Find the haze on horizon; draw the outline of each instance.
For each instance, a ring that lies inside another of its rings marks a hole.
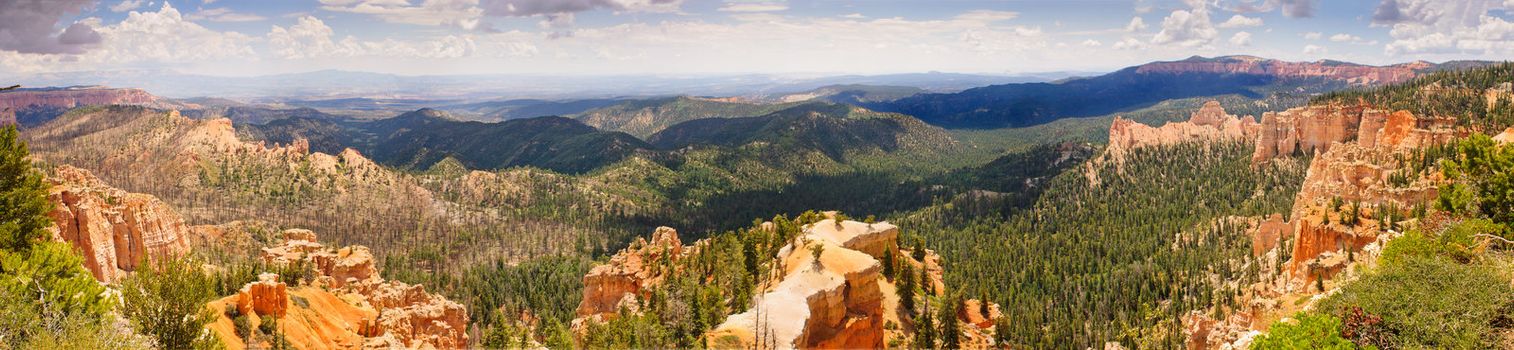
[[[334,69],[408,75],[486,74],[590,75],[795,73],[874,74],[936,71],[997,74],[1060,71],[1106,71],[1153,60],[1243,54],[1298,61],[1331,59],[1371,64],[1469,59],[1502,60],[1514,54],[1513,0],[1432,1],[1428,0],[1338,1],[1299,0],[1067,1],[889,1],[859,2],[791,0],[369,0],[240,1],[236,0],[0,0],[0,74],[17,75],[73,71],[164,70],[219,76],[248,76]]]

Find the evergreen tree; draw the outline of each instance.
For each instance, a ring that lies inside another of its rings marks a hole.
[[[52,205],[46,198],[48,187],[42,182],[42,174],[35,169],[28,158],[27,144],[20,139],[19,133],[14,125],[9,125],[0,130],[0,249],[15,252],[27,250],[33,243],[46,235],[45,229],[52,224],[47,214],[52,210]]]
[[[942,308],[938,311],[941,324],[941,337],[943,349],[960,349],[960,331],[957,319],[955,314],[955,310],[960,308],[963,302],[960,296],[953,300],[954,306],[950,307]]]
[[[104,331],[103,316],[113,306],[104,289],[82,265],[83,260],[68,243],[44,241],[46,227],[52,224],[47,214],[53,206],[45,197],[47,188],[42,181],[42,175],[30,164],[27,147],[13,124],[0,129],[0,348],[55,347],[59,348],[84,347],[94,344],[113,343],[112,347],[134,347],[110,332]]]
[[[213,348],[218,341],[203,331],[205,325],[216,318],[213,312],[203,305],[216,297],[214,283],[211,277],[203,272],[197,263],[183,259],[173,259],[156,263],[143,263],[141,268],[121,282],[121,294],[124,301],[122,312],[139,332],[154,338],[159,346],[168,349],[198,349]]]

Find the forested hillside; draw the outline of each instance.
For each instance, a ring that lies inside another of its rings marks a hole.
[[[1287,209],[1307,167],[1307,159],[1294,160],[1254,172],[1249,163],[1250,145],[1240,143],[1188,144],[1140,149],[1125,160],[1124,172],[1119,174],[1111,162],[1098,166],[1102,182],[1093,183],[1080,171],[1067,171],[1053,178],[1032,206],[985,212],[970,211],[970,203],[939,205],[901,216],[898,221],[905,231],[954,262],[946,280],[971,296],[980,296],[1004,305],[1011,333],[998,335],[1009,344],[1034,348],[1102,346],[1107,340],[1145,347],[1177,347],[1184,338],[1176,318],[1190,310],[1228,301],[1225,295],[1213,293],[1212,273],[1226,280],[1245,275],[1230,269],[1251,252],[1244,232],[1250,225],[1246,218]]]

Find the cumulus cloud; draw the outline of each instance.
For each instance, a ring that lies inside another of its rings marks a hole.
[[[1112,47],[1118,50],[1142,50],[1146,48],[1146,44],[1140,40],[1133,38],[1127,38],[1115,43]]]
[[[1103,45],[1103,43],[1097,40],[1089,39],[1084,41],[1080,44],[1086,47],[1098,47]]]
[[[1237,14],[1226,21],[1218,25],[1219,28],[1231,28],[1254,27],[1263,25],[1263,21],[1261,18],[1249,17]]]
[[[457,58],[472,55],[478,46],[472,38],[451,35],[418,42],[392,40],[372,41],[363,41],[351,36],[336,41],[334,30],[319,19],[311,16],[305,16],[298,19],[295,24],[289,27],[273,26],[267,37],[270,49],[278,57],[286,59],[301,59],[339,57],[372,56],[432,58]]]
[[[1306,45],[1303,49],[1303,53],[1309,55],[1322,55],[1326,53],[1327,49],[1321,46],[1310,44],[1312,45]]]
[[[1303,37],[1308,40],[1317,40],[1321,39],[1323,34],[1319,32],[1308,32],[1303,34]]]
[[[1438,54],[1459,52],[1495,56],[1514,54],[1514,27],[1507,20],[1490,14],[1494,9],[1514,10],[1514,1],[1502,0],[1471,0],[1451,2],[1423,0],[1383,0],[1373,12],[1372,25],[1392,27],[1388,34],[1394,39],[1385,46],[1385,51],[1390,55],[1407,54]]]
[[[1125,28],[1125,31],[1130,32],[1136,32],[1147,29],[1149,27],[1144,21],[1141,17],[1133,17],[1129,23]]]
[[[76,54],[84,52],[89,46],[100,43],[101,37],[90,24],[73,23],[60,33],[54,29],[62,17],[79,13],[86,7],[92,4],[92,0],[57,0],[55,1],[0,1],[0,50],[8,50],[24,53],[63,54]]]
[[[479,0],[425,0],[418,4],[414,4],[409,0],[320,0],[322,10],[372,15],[388,22],[422,25],[443,25],[454,26],[469,30],[477,28],[485,11],[479,7]]]
[[[1208,10],[1202,2],[1193,2],[1194,8],[1190,10],[1176,10],[1163,20],[1160,31],[1152,39],[1153,44],[1176,44],[1181,46],[1190,47],[1206,45],[1212,43],[1219,34],[1209,17]]]
[[[145,4],[146,0],[124,0],[108,8],[114,12],[124,12],[138,9]]]
[[[1252,35],[1248,32],[1241,31],[1234,34],[1229,40],[1232,45],[1241,46],[1250,46],[1252,43]]]
[[[104,38],[105,45],[100,60],[119,62],[153,61],[160,62],[183,62],[230,57],[249,57],[255,55],[248,44],[252,39],[245,35],[233,32],[219,32],[208,29],[184,18],[180,12],[165,2],[158,12],[131,12],[126,19],[115,25],[101,27],[99,31]]]

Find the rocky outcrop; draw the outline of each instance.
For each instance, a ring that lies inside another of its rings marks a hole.
[[[826,219],[805,227],[805,232],[796,242],[780,250],[777,257],[785,268],[779,280],[772,283],[755,298],[753,310],[729,316],[725,322],[705,335],[709,346],[718,348],[737,347],[747,348],[756,343],[754,334],[770,334],[779,348],[881,348],[884,344],[883,314],[882,267],[879,259],[891,249],[896,249],[898,232],[895,226],[885,223],[870,224],[852,221],[837,222],[833,219]],[[812,246],[824,247],[817,259],[811,252]]]
[[[1242,312],[1234,313],[1222,320],[1215,320],[1205,313],[1197,310],[1181,317],[1181,321],[1184,326],[1185,343],[1186,349],[1197,350],[1235,350],[1250,349],[1251,340],[1260,333],[1251,329],[1256,320],[1250,313]]]
[[[1252,231],[1252,251],[1254,257],[1260,257],[1277,247],[1284,238],[1292,237],[1293,233],[1293,227],[1290,223],[1285,222],[1281,214],[1274,214],[1266,220],[1257,225],[1256,229]]]
[[[235,307],[244,314],[255,314],[259,317],[280,319],[279,329],[289,334],[301,334],[288,339],[298,348],[406,347],[411,348],[460,348],[468,345],[467,328],[470,316],[462,305],[426,291],[423,286],[383,280],[375,266],[373,257],[366,247],[354,246],[332,249],[315,242],[317,236],[309,230],[291,229],[282,232],[283,241],[279,246],[264,248],[262,259],[270,264],[304,264],[314,269],[315,275],[293,292],[285,292],[285,284],[273,282],[274,275],[265,275],[262,280],[249,284],[239,293],[219,302]],[[234,348],[247,345],[250,340],[212,326],[225,343]],[[337,302],[313,303],[311,299]]]
[[[642,298],[661,282],[666,274],[674,272],[660,270],[654,267],[666,260],[676,261],[684,257],[687,249],[692,252],[693,246],[687,247],[683,246],[674,229],[667,227],[658,227],[649,241],[640,237],[626,249],[613,256],[607,264],[595,266],[584,278],[583,298],[577,310],[577,318],[574,322],[575,328],[581,328],[587,320],[599,322],[605,321],[617,314],[621,308],[635,309]]]
[[[1190,120],[1183,122],[1170,122],[1160,127],[1152,127],[1117,116],[1110,127],[1108,152],[1116,159],[1122,158],[1124,153],[1139,147],[1170,144],[1192,141],[1235,139],[1246,139],[1256,132],[1258,125],[1253,117],[1242,118],[1227,114],[1217,101],[1209,101],[1191,115]]]
[[[1113,162],[1117,171],[1122,172],[1125,156],[1134,149],[1151,146],[1176,144],[1186,142],[1217,140],[1246,140],[1254,137],[1262,128],[1251,115],[1243,118],[1228,114],[1217,101],[1208,101],[1198,110],[1193,113],[1188,121],[1167,123],[1159,127],[1152,127],[1117,115],[1111,124],[1109,132],[1109,141],[1106,151],[1084,165],[1085,176],[1089,178],[1091,183],[1098,183],[1098,170],[1107,162]]]
[[[1415,77],[1421,72],[1434,66],[1423,61],[1387,66],[1371,66],[1332,61],[1300,62],[1292,62],[1268,59],[1250,56],[1226,56],[1213,58],[1194,57],[1186,60],[1166,62],[1156,62],[1138,66],[1135,72],[1146,74],[1162,73],[1167,74],[1201,73],[1262,75],[1281,78],[1324,78],[1347,82],[1352,85],[1375,85],[1405,82]]]
[[[1454,131],[1455,119],[1448,117],[1417,117],[1407,111],[1390,112],[1362,105],[1350,106],[1331,104],[1292,108],[1285,111],[1264,113],[1252,158],[1253,164],[1260,164],[1277,157],[1297,153],[1312,154],[1329,152],[1333,144],[1353,142],[1363,147],[1372,148],[1382,147],[1391,149],[1416,148],[1446,142],[1457,135]]]
[[[50,215],[55,226],[52,230],[54,239],[70,243],[85,257],[85,265],[98,281],[112,282],[137,269],[140,263],[181,256],[189,252],[188,238],[190,230],[182,218],[164,203],[149,195],[128,192],[108,186],[85,170],[64,165],[54,169],[46,181],[52,185],[47,198],[56,205]]]
[[[250,314],[254,313],[267,317],[278,318],[286,316],[288,308],[288,296],[286,284],[277,280],[279,276],[276,274],[266,273],[259,275],[259,280],[246,285],[235,295],[236,301],[235,306],[241,314]]]
[[[1500,100],[1506,100],[1514,103],[1514,83],[1508,82],[1504,82],[1486,90],[1484,93],[1484,97],[1487,110],[1490,111],[1497,107]]]

